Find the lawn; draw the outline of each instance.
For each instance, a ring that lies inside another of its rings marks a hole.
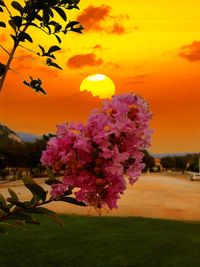
[[[41,226],[34,225],[28,226],[24,229],[17,227],[10,229],[7,234],[1,234],[0,239],[0,247],[1,251],[0,266],[5,267],[11,266],[16,267],[44,267],[48,266],[63,267],[140,267],[155,267],[159,266],[166,267],[196,267],[200,266],[200,223],[195,223],[153,219],[137,218],[131,217],[127,218],[113,217],[95,217],[73,216],[63,216],[66,227],[62,227],[45,218],[41,218]]]

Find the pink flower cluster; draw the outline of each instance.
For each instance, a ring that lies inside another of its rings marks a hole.
[[[150,145],[151,131],[149,128],[149,121],[152,115],[145,100],[134,93],[119,95],[115,96],[110,100],[104,100],[102,110],[94,110],[89,117],[86,125],[73,123],[60,125],[57,130],[57,135],[49,140],[47,148],[42,155],[41,162],[63,176],[62,183],[52,185],[51,196],[55,198],[65,193],[70,188],[76,188],[75,196],[78,201],[82,201],[98,209],[106,204],[110,209],[117,208],[117,201],[126,188],[126,176],[128,176],[131,185],[136,181],[144,166],[142,162],[143,155],[142,151]]]

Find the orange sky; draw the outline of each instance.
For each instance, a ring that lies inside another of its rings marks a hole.
[[[154,130],[151,152],[158,153],[183,152],[200,152],[200,126],[199,122],[200,108],[200,10],[200,1],[146,0],[135,1],[129,0],[125,2],[117,0],[103,1],[85,1],[80,2],[80,11],[67,12],[70,19],[79,19],[86,28],[83,35],[68,33],[62,44],[62,52],[57,53],[58,63],[63,67],[63,71],[46,67],[29,56],[30,54],[19,48],[12,66],[17,69],[23,77],[28,78],[30,74],[34,77],[40,77],[43,81],[47,96],[40,95],[23,85],[18,77],[10,72],[0,96],[0,121],[15,131],[26,132],[38,134],[46,133],[55,131],[55,125],[72,120],[85,120],[92,109],[101,105],[101,100],[87,92],[80,92],[81,81],[87,76],[94,73],[102,73],[108,75],[114,82],[116,86],[116,93],[135,92],[143,96],[149,103],[154,115],[151,125]],[[34,39],[36,44],[41,43],[45,48],[49,48],[49,43],[46,36],[39,32],[34,32]],[[11,42],[4,29],[0,27],[0,44],[9,49]],[[5,62],[6,54],[0,50],[0,61]],[[38,52],[38,47],[25,43],[24,45]],[[57,44],[53,38],[51,44]]]

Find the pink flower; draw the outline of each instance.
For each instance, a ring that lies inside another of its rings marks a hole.
[[[111,101],[107,100],[103,102],[102,110],[95,110],[91,112],[86,125],[69,123],[58,126],[57,136],[50,139],[48,143],[47,148],[42,155],[41,162],[45,165],[52,168],[52,170],[63,175],[62,183],[52,186],[51,196],[54,197],[64,194],[68,187],[76,188],[75,195],[78,201],[83,201],[96,208],[100,208],[106,204],[110,209],[117,207],[117,201],[124,192],[126,188],[126,179],[125,173],[128,177],[129,183],[132,184],[137,180],[144,166],[142,162],[143,154],[141,151],[149,146],[152,132],[149,128],[149,122],[152,116],[147,104],[144,99],[134,94],[126,94],[114,96]]]

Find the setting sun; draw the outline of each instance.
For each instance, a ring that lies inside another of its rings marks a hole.
[[[80,91],[86,91],[91,92],[93,96],[97,96],[102,99],[107,98],[111,98],[111,96],[115,94],[115,86],[113,82],[110,78],[103,74],[94,74],[85,78],[82,82],[80,87]]]

